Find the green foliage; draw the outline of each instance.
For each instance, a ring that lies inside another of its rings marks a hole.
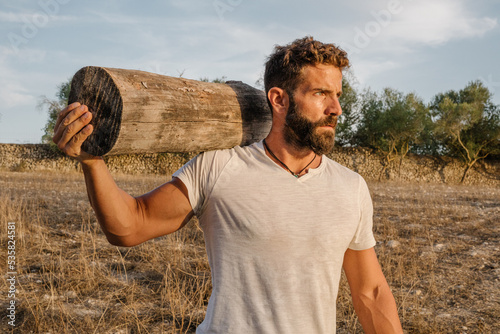
[[[475,163],[491,154],[498,154],[500,150],[500,106],[492,104],[491,94],[481,81],[475,81],[469,83],[466,87],[458,92],[450,91],[436,95],[431,103],[430,107],[435,121],[435,134],[442,146],[442,153],[460,158],[466,165],[462,179],[462,183],[466,179],[467,173]]]
[[[226,83],[226,79],[228,79],[224,76],[222,76],[222,77],[211,80],[207,77],[200,78],[199,81],[205,82],[220,83]]]
[[[38,108],[42,110],[47,108],[48,119],[44,127],[44,134],[42,137],[42,142],[52,144],[52,137],[54,133],[54,128],[60,111],[66,107],[68,103],[68,100],[71,87],[71,78],[65,82],[61,83],[57,88],[56,99],[50,99],[45,96],[42,97],[38,104]]]
[[[336,129],[336,143],[341,146],[355,145],[354,139],[356,127],[359,121],[359,114],[358,107],[360,100],[357,92],[351,83],[352,79],[344,76],[342,82],[342,94],[340,98],[340,102],[342,109],[342,115],[339,117]]]
[[[385,162],[384,167],[386,168],[390,162],[399,156],[402,161],[412,147],[422,141],[422,134],[425,129],[425,125],[430,122],[429,110],[424,103],[419,97],[412,93],[405,95],[403,93],[387,87],[380,96],[374,92],[366,91],[363,95],[360,110],[361,119],[355,135],[355,139],[358,145],[373,148],[377,150],[383,154]]]
[[[442,146],[439,141],[434,134],[435,124],[432,119],[431,114],[427,106],[427,111],[421,120],[422,124],[422,130],[420,131],[416,140],[410,148],[410,152],[421,155],[439,155],[441,146]]]

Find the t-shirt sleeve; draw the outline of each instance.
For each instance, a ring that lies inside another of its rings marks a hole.
[[[363,250],[368,249],[375,246],[376,242],[373,233],[373,206],[371,197],[369,192],[368,187],[364,179],[360,177],[359,188],[359,198],[360,218],[356,232],[354,236],[349,245],[349,248],[353,250]]]
[[[189,200],[192,208],[195,215],[199,217],[202,213],[205,207],[206,202],[217,180],[217,179],[231,155],[229,150],[225,150],[221,151],[210,151],[202,153],[192,159],[172,175],[181,180],[187,188]]]
[[[173,174],[173,176],[181,180],[187,188],[189,200],[194,213],[198,216],[203,205],[205,197],[205,191],[208,175],[206,175],[206,168],[204,168],[204,162],[206,162],[206,158],[205,153],[201,153],[192,159]]]

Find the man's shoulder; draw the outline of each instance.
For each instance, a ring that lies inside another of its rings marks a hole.
[[[218,165],[224,165],[228,162],[235,157],[245,160],[249,159],[253,157],[258,153],[259,147],[259,143],[255,143],[245,146],[236,146],[231,148],[223,149],[211,150],[202,152],[192,159],[192,163],[196,163],[198,164],[211,166]]]
[[[325,160],[326,169],[330,171],[330,172],[334,172],[344,178],[357,179],[362,179],[362,176],[358,173],[349,168],[342,165],[331,158],[325,155],[323,157]]]
[[[202,155],[212,157],[230,157],[234,155],[253,155],[258,151],[260,142],[256,142],[248,145],[242,146],[235,146],[231,148],[212,150],[202,152],[198,155]]]

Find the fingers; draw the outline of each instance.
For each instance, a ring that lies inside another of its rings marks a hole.
[[[83,143],[93,131],[93,126],[89,124],[92,118],[92,114],[88,110],[87,106],[77,103],[73,103],[61,111],[58,117],[54,131],[54,135],[53,140],[61,150],[68,155],[73,157],[78,158],[82,155],[81,146]]]
[[[70,132],[79,125],[78,124],[74,124],[79,118],[85,114],[88,110],[87,106],[76,103],[70,105],[61,111],[58,117],[58,119],[54,128],[54,136],[53,141],[57,143],[57,142],[61,140],[63,135],[69,131]],[[74,134],[80,130],[79,128],[79,130],[73,133]]]
[[[75,140],[77,140],[81,137],[80,132],[90,123],[92,116],[91,112],[85,111],[82,115],[67,125],[65,125],[65,120],[62,121],[60,129],[61,133],[59,143],[64,148],[68,143],[73,144],[70,146],[74,146]],[[68,115],[65,119],[66,119],[70,116]],[[87,133],[88,129],[84,132]]]
[[[67,116],[67,114],[81,105],[79,102],[76,102],[69,105],[60,112],[57,119],[56,123],[54,127],[54,134],[56,133],[60,125],[62,120]]]
[[[90,123],[84,127],[84,128],[71,138],[71,139],[69,143],[69,147],[68,146],[66,147],[71,149],[71,151],[79,150],[80,151],[83,143],[89,136],[93,131],[93,127]]]

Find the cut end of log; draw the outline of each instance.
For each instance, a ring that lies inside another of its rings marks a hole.
[[[68,103],[79,102],[82,104],[87,105],[93,117],[91,123],[94,127],[94,131],[82,145],[82,149],[89,154],[97,156],[103,156],[111,150],[117,141],[120,129],[123,105],[122,97],[119,90],[110,74],[103,67],[95,67],[89,66],[81,69],[75,74],[72,80]]]

